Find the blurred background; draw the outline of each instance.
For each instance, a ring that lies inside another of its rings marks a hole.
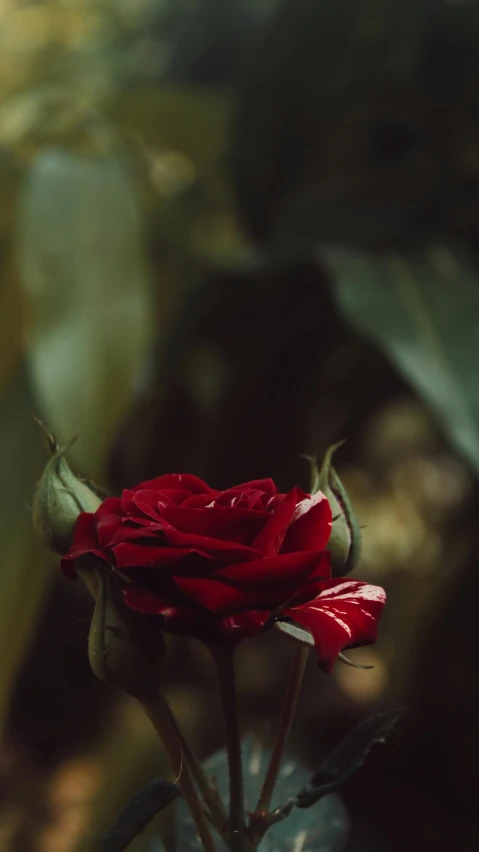
[[[169,772],[148,723],[136,706],[93,678],[85,650],[92,604],[80,583],[69,583],[33,536],[30,503],[47,455],[33,413],[64,442],[78,435],[69,457],[76,470],[109,493],[167,471],[191,471],[219,487],[271,475],[282,489],[309,484],[309,469],[301,454],[322,454],[332,442],[347,439],[336,460],[364,532],[358,577],[387,587],[388,601],[377,645],[351,652],[351,658],[375,668],[365,672],[340,665],[327,677],[310,661],[291,744],[292,753],[313,767],[354,723],[374,711],[405,704],[404,718],[389,744],[377,749],[342,792],[352,822],[346,852],[478,849],[479,735],[478,625],[479,313],[479,3],[474,0],[7,0],[0,0],[0,721],[0,849],[9,852],[86,852],[129,796],[154,776]],[[172,639],[165,673],[170,701],[202,757],[223,745],[213,674],[199,646]],[[293,650],[284,636],[268,636],[239,646],[240,704],[245,727],[268,743]],[[145,852],[160,829],[157,820],[130,849]]]

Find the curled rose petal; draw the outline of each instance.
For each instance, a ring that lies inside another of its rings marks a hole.
[[[300,605],[283,610],[283,614],[290,617],[299,624],[309,630],[313,637],[319,661],[326,671],[331,671],[339,652],[348,647],[370,644],[376,640],[378,622],[386,599],[384,590],[380,587],[371,585],[357,580],[330,580],[324,583],[324,588],[317,597]]]
[[[75,567],[75,560],[87,554],[92,554],[102,559],[106,559],[106,555],[102,550],[99,543],[96,531],[95,515],[88,513],[81,513],[76,522],[74,541],[68,554],[62,558],[61,563],[62,569],[66,577],[71,579],[75,579],[77,575]]]
[[[103,518],[105,515],[116,514],[120,513],[121,507],[121,500],[116,497],[108,497],[100,505],[95,513],[95,517],[99,520]]]
[[[105,514],[100,520],[97,525],[96,531],[98,538],[98,540],[102,548],[108,547],[121,526],[121,516],[117,514]]]
[[[324,494],[318,492],[313,496],[302,500],[296,507],[281,550],[285,553],[298,551],[319,550],[325,550],[331,533],[332,525],[332,515],[329,503]]]
[[[293,489],[276,505],[266,522],[258,533],[252,545],[266,557],[277,555],[283,543],[287,531],[293,517],[296,508],[298,504],[298,489]]]
[[[312,552],[288,554],[258,559],[252,562],[238,564],[219,569],[216,573],[215,577],[232,581],[236,586],[246,591],[265,587],[274,588],[275,584],[287,584],[295,588],[299,586],[322,561],[323,552]]]

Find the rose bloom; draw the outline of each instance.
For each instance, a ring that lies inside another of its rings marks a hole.
[[[332,579],[327,546],[333,523],[329,502],[321,491],[310,496],[297,487],[282,495],[271,479],[253,481],[222,491],[212,489],[200,479],[190,474],[167,474],[141,484],[117,497],[107,498],[94,513],[82,513],[77,520],[73,543],[61,563],[66,576],[76,577],[74,561],[88,554],[102,559],[117,574],[127,607],[158,618],[161,629],[210,641],[235,641],[255,635],[278,620],[295,622],[312,634],[321,667],[330,672],[339,652],[344,648],[372,643],[376,638],[378,621],[386,598],[383,589],[354,579]]]

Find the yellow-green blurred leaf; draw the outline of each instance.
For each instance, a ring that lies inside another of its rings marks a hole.
[[[9,708],[12,690],[30,643],[51,577],[51,558],[37,540],[33,529],[30,505],[36,479],[41,469],[44,449],[40,432],[32,417],[32,399],[24,367],[14,372],[0,402],[0,476],[2,484],[0,515],[0,539],[2,543],[2,557],[0,567],[0,646],[2,650],[2,664],[0,668],[0,730],[3,725]]]
[[[135,186],[130,172],[124,163],[112,158],[86,157],[51,149],[39,155],[27,174],[20,201],[18,217],[18,261],[21,280],[28,302],[29,314],[27,356],[34,392],[42,418],[63,442],[78,434],[80,438],[71,451],[72,460],[91,477],[101,476],[103,461],[121,419],[125,413],[149,352],[155,325],[154,303],[144,243],[143,223],[135,197]]]

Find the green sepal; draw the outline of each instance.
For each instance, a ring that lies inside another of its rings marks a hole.
[[[152,700],[160,688],[162,668],[165,652],[165,644],[162,634],[143,616],[130,610],[123,604],[121,591],[118,587],[116,578],[110,568],[98,568],[99,586],[88,638],[88,655],[91,668],[96,677],[108,684],[116,687],[128,694],[141,700]]]
[[[332,573],[333,578],[347,575],[356,565],[359,560],[361,545],[361,535],[358,522],[347,493],[341,481],[332,464],[332,458],[335,451],[345,442],[340,442],[330,446],[325,455],[320,470],[314,458],[311,463],[312,475],[311,494],[322,491],[330,503],[333,519],[331,535],[327,547],[331,555]]]

